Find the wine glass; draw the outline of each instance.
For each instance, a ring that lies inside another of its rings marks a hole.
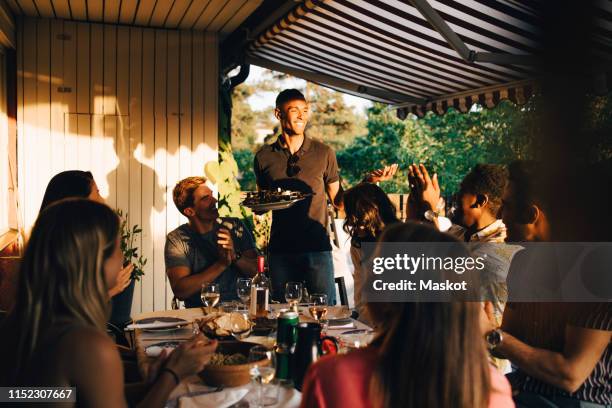
[[[302,282],[303,286],[302,296],[301,301],[305,303],[309,303],[310,296],[309,295],[305,282]]]
[[[201,288],[201,299],[203,304],[206,308],[206,313],[209,314],[214,306],[219,302],[220,298],[220,285],[217,283],[209,283],[207,284],[203,284]]]
[[[310,296],[310,300],[309,311],[311,315],[317,322],[321,323],[325,318],[327,314],[328,309],[327,308],[327,294],[314,294]]]
[[[297,311],[297,306],[302,296],[303,285],[299,282],[288,282],[285,286],[285,299],[289,304],[291,308]]]
[[[247,314],[238,312],[234,312],[230,314],[230,332],[235,339],[239,341],[247,337],[251,334],[252,330],[252,324],[249,320]]]
[[[236,286],[237,294],[244,306],[245,310],[248,310],[248,303],[250,299],[251,285],[251,279],[247,278],[238,278]]]
[[[258,385],[257,400],[257,406],[261,407],[271,405],[278,403],[278,395],[274,396],[273,392],[269,394],[265,388],[267,386],[272,387],[277,390],[274,385],[273,382],[276,370],[276,358],[273,351],[263,346],[255,346],[250,349],[248,359],[249,363],[258,362],[258,364],[253,366],[250,370],[251,379]]]

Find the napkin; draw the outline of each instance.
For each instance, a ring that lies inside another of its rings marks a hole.
[[[227,408],[243,399],[249,391],[249,387],[239,387],[235,388],[230,388],[217,392],[204,394],[200,395],[180,397],[178,406],[181,408]]]

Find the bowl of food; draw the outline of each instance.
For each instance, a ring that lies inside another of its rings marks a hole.
[[[252,362],[248,362],[248,358],[250,349],[258,344],[254,343],[237,341],[220,341],[216,351],[205,367],[203,371],[199,374],[205,384],[216,387],[231,387],[243,385],[249,383],[250,379],[250,369],[255,366],[269,364],[269,361]]]

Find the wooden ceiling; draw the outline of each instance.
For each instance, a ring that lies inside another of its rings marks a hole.
[[[16,15],[24,15],[33,17],[67,19],[71,20],[175,29],[198,30],[218,32],[224,35],[231,34],[264,0],[5,0]]]

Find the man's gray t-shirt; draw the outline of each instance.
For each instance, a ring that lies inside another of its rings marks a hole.
[[[190,268],[190,275],[198,273],[209,267],[219,259],[217,243],[217,227],[205,234],[199,234],[191,229],[188,224],[183,224],[168,234],[165,245],[165,262],[166,270],[173,267],[184,266]],[[237,218],[222,218],[223,222],[231,222],[234,227],[230,230],[236,251],[243,252],[255,248],[255,242],[252,234],[246,226]],[[232,264],[213,281],[220,285],[221,295],[221,301],[229,301],[238,299],[236,291],[236,280],[241,275],[239,269]],[[202,307],[199,290],[184,301],[186,307]]]

